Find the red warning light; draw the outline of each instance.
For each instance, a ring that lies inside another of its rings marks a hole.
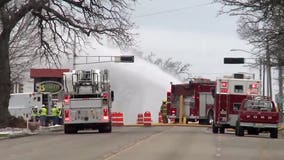
[[[228,82],[222,82],[221,85],[223,88],[227,88],[228,86]]]

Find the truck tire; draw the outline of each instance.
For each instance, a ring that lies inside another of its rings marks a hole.
[[[278,138],[278,129],[276,128],[274,128],[270,130],[270,137],[273,138]]]
[[[107,124],[99,128],[99,133],[111,133],[112,131],[112,126],[110,122],[109,124]]]
[[[224,134],[225,133],[225,129],[226,128],[222,127],[219,129],[220,133],[220,134]]]
[[[244,128],[240,126],[237,126],[236,129],[236,135],[239,136],[244,136]]]
[[[212,132],[215,134],[219,133],[218,132],[218,128],[213,122],[212,127]]]
[[[67,134],[74,134],[78,132],[78,131],[74,126],[70,125],[64,125],[64,133]]]

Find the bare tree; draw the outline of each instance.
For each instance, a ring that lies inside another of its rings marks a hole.
[[[267,43],[269,43],[269,46],[272,47],[281,43],[283,37],[284,31],[284,1],[270,0],[245,0],[247,1],[239,0],[215,0],[215,1],[224,5],[220,13],[227,13],[234,16],[240,16],[238,31],[243,39],[249,40],[248,41],[257,48],[260,49],[258,52],[263,51],[267,48]]]
[[[129,14],[131,10],[130,3],[136,2],[133,0],[53,0],[0,0],[0,72],[1,76],[0,81],[0,127],[4,127],[7,126],[9,117],[8,106],[10,96],[11,78],[10,80],[11,66],[9,53],[11,36],[13,31],[23,18],[28,18],[30,22],[29,26],[33,27],[35,35],[34,35],[33,39],[39,42],[34,53],[42,58],[45,58],[49,62],[55,62],[60,63],[59,60],[61,56],[70,54],[70,48],[72,48],[73,41],[76,36],[76,42],[83,41],[86,36],[93,36],[99,43],[105,38],[110,39],[117,44],[121,46],[127,46],[132,44],[133,40],[133,35],[130,31],[132,24],[129,19]]]
[[[151,52],[151,54],[145,56],[144,59],[149,62],[158,66],[164,71],[176,77],[181,80],[187,80],[192,77],[189,77],[190,73],[190,69],[191,65],[187,63],[185,64],[180,61],[176,61],[172,58],[168,58],[165,60],[164,60],[161,58],[156,58],[156,56],[155,54]]]
[[[15,27],[11,34],[11,38],[9,44],[9,57],[10,61],[11,79],[12,84],[14,84],[28,77],[26,75],[32,65],[35,64],[40,57],[40,55],[33,51],[38,48],[39,44],[40,45],[38,40],[34,38],[36,35],[35,29],[36,25],[29,25],[32,23],[31,19],[31,15],[24,17]]]

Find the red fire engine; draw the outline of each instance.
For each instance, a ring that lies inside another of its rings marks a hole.
[[[214,120],[212,126],[212,133],[224,133],[226,128],[235,128],[238,116],[239,109],[243,100],[249,96],[253,96],[260,95],[261,88],[261,84],[259,80],[254,80],[251,75],[241,73],[237,73],[232,76],[227,76],[223,78],[217,79],[216,84],[216,91],[214,97],[215,101],[214,110]]]
[[[213,121],[213,113],[214,99],[211,92],[215,90],[216,82],[208,79],[194,79],[188,83],[178,84],[171,84],[171,89],[167,92],[168,106],[167,104],[168,110],[168,117],[171,119],[175,119],[176,121],[179,119],[180,109],[180,96],[183,95],[184,101],[184,113],[183,113],[186,118],[186,121],[199,121],[199,123],[208,123],[208,124]]]

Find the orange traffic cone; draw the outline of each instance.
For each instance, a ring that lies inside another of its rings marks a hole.
[[[137,116],[137,124],[143,124],[143,114],[141,113],[140,112]]]
[[[149,111],[146,111],[144,114],[144,126],[151,126],[152,121],[151,114]]]
[[[124,122],[123,113],[121,112],[113,112],[112,115],[112,125],[115,126],[124,126]]]

